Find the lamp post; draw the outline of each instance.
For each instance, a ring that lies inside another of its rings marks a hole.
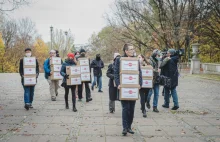
[[[65,44],[66,42],[65,48],[63,52],[63,56],[64,58],[66,51],[67,53],[66,49],[67,51],[67,38],[68,32],[66,30],[64,33],[66,37],[65,40]]]
[[[53,41],[52,37],[53,27],[51,25],[50,29],[51,35],[51,45],[50,50],[52,50],[52,41]]]

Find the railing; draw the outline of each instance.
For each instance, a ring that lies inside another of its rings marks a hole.
[[[220,74],[220,64],[208,63],[202,63],[203,73],[216,74]]]

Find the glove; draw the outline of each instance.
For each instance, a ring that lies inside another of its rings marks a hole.
[[[69,75],[65,74],[64,78],[65,77],[67,79],[69,79]]]

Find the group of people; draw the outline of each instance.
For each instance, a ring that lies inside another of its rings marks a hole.
[[[178,99],[176,88],[178,85],[178,70],[177,63],[178,65],[179,56],[175,54],[175,50],[170,48],[165,56],[162,56],[160,50],[156,49],[152,53],[148,59],[142,55],[138,55],[139,61],[139,82],[140,88],[139,92],[140,96],[141,109],[143,114],[143,117],[147,117],[146,108],[151,109],[150,100],[153,93],[153,112],[159,112],[158,107],[159,92],[160,82],[158,78],[162,75],[167,77],[171,79],[171,87],[164,86],[163,90],[164,96],[164,103],[161,107],[169,108],[170,100],[171,95],[174,103],[172,110],[176,110],[179,108]],[[60,74],[64,77],[61,85],[65,90],[65,105],[66,109],[69,109],[68,99],[69,89],[71,89],[73,106],[72,107],[74,112],[77,112],[76,105],[76,92],[78,92],[78,98],[80,102],[82,98],[83,83],[85,87],[86,97],[86,102],[92,101],[91,93],[89,85],[92,81],[84,82],[79,86],[73,85],[67,85],[66,81],[69,77],[66,73],[66,66],[76,66],[79,58],[86,58],[86,52],[83,48],[78,52],[74,53],[69,53],[66,60],[62,64]],[[119,99],[119,90],[121,89],[120,76],[120,57],[132,58],[136,57],[135,52],[133,45],[128,43],[123,46],[123,53],[122,57],[119,53],[114,53],[113,62],[109,66],[106,74],[109,79],[109,109],[110,113],[115,113],[115,101]],[[122,115],[123,129],[122,134],[125,135],[128,133],[134,134],[131,126],[133,121],[136,101],[132,100],[120,100],[122,107]],[[52,72],[50,69],[50,58],[60,56],[55,50],[51,50],[49,58],[45,60],[44,65],[45,76],[50,86],[50,93],[52,101],[56,101],[56,96],[58,95],[59,81],[55,80],[51,80],[50,75],[51,77]],[[93,67],[94,78],[91,87],[93,91],[96,84],[98,87],[98,92],[102,92],[102,68],[104,68],[104,64],[101,59],[101,55],[97,54],[95,59],[91,62],[90,67],[90,73]],[[24,101],[26,109],[33,108],[32,104],[33,100],[34,92],[34,86],[24,86],[23,77],[24,77],[23,68],[23,58],[20,61],[20,69],[19,71],[22,79],[22,83],[24,90]],[[150,64],[153,68],[153,88],[142,88],[142,75],[141,66],[145,66]],[[27,48],[25,51],[25,57],[31,57],[31,49]],[[36,59],[36,70],[37,78],[39,75],[39,65]],[[78,88],[78,91],[75,89]]]
[[[66,72],[66,66],[76,66],[79,58],[86,58],[86,51],[82,48],[79,52],[73,53],[68,53],[66,58],[64,62],[61,60],[62,66],[60,72],[60,73],[63,77],[63,78],[61,86],[64,87],[65,91],[64,97],[65,101],[65,109],[69,109],[68,97],[69,91],[70,90],[71,90],[72,98],[72,107],[74,112],[76,112],[77,111],[76,106],[76,95],[78,95],[78,100],[82,102],[83,94],[82,96],[83,88],[85,85],[86,98],[86,102],[88,102],[92,101],[91,93],[89,83],[90,85],[91,81],[85,81],[83,82],[79,85],[67,85],[67,79],[69,79],[69,75]],[[56,50],[51,50],[49,54],[49,58],[47,58],[44,62],[44,66],[43,64],[45,74],[45,78],[48,82],[50,87],[49,87],[51,98],[52,101],[56,101],[56,97],[58,96],[58,89],[60,88],[59,81],[60,80],[54,80],[50,78],[53,73],[51,69],[50,61],[52,57],[59,57],[59,52]],[[102,68],[104,68],[104,64],[101,58],[100,54],[97,54],[95,59],[90,64],[90,60],[89,59],[90,73],[93,67],[94,79],[91,89],[94,90],[94,85],[96,84],[99,88],[98,92],[103,92],[102,89]],[[29,108],[33,108],[32,104],[34,96],[34,92],[35,86],[26,86],[25,87],[24,82],[23,59],[23,57],[20,61],[20,64],[19,71],[21,78],[21,82],[24,89],[24,104],[25,102],[24,108],[29,111]],[[25,51],[25,57],[30,57],[32,56],[31,52],[31,48],[26,48]],[[39,65],[37,59],[36,60],[36,78],[38,78],[39,74]]]

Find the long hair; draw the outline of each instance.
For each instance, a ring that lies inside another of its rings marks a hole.
[[[128,57],[126,53],[125,54],[126,49],[127,51],[129,46],[133,46],[133,45],[129,43],[125,43],[123,47],[124,57]]]

